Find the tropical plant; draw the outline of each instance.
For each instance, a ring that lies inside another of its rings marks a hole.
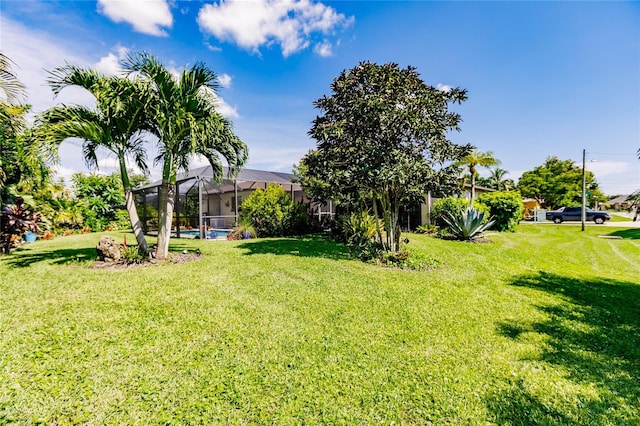
[[[499,231],[507,231],[514,232],[522,217],[524,208],[521,195],[517,192],[509,192],[498,191],[483,193],[478,197],[478,201],[488,207],[490,215],[494,218],[495,223],[493,228]]]
[[[432,220],[435,225],[441,228],[447,228],[447,223],[444,219],[445,213],[460,214],[471,206],[469,199],[449,196],[439,199],[434,202],[431,213]],[[485,221],[489,216],[489,210],[487,206],[477,201],[473,202],[473,208],[478,211],[485,213]]]
[[[506,179],[505,176],[510,173],[507,170],[496,167],[490,170],[491,173],[488,179],[488,187],[494,189],[498,191],[509,191],[515,188],[515,185],[512,179]]]
[[[241,221],[253,226],[258,236],[263,237],[273,237],[299,234],[304,230],[308,221],[308,216],[303,205],[295,203],[280,185],[273,183],[268,185],[266,189],[258,189],[249,195],[246,200],[242,203],[241,212]]]
[[[438,230],[439,230],[438,226],[437,226],[433,224],[424,224],[417,227],[416,226],[415,232],[417,233],[430,235],[433,234],[437,234]]]
[[[444,220],[447,224],[448,233],[453,239],[468,241],[472,241],[480,237],[482,233],[489,229],[494,223],[493,219],[485,220],[485,213],[470,207],[463,211],[459,212],[446,212],[443,217]]]
[[[23,198],[18,197],[14,204],[3,207],[1,211],[0,245],[5,253],[9,252],[12,246],[16,245],[22,238],[23,234],[28,231],[35,232],[39,231],[38,221],[40,220],[40,214],[32,210],[25,204]]]
[[[337,229],[335,233],[340,241],[344,242],[349,248],[351,254],[363,260],[370,260],[378,258],[382,249],[381,240],[377,238],[377,231],[380,227],[380,220],[371,215],[370,212],[362,211],[358,211],[340,216],[336,222]]]
[[[0,93],[5,96],[0,96],[0,204],[5,200],[21,192],[30,192],[42,186],[49,177],[50,173],[46,157],[30,134],[25,117],[31,106],[20,103],[26,94],[24,86],[18,79],[12,68],[13,62],[0,52]]]
[[[471,179],[471,204],[475,199],[475,192],[477,172],[477,167],[488,167],[499,164],[499,161],[495,158],[491,152],[484,152],[484,153],[474,149],[473,151],[469,153],[459,161],[456,164],[460,166],[464,166],[468,167]]]
[[[131,158],[142,172],[148,171],[142,133],[148,127],[145,101],[147,88],[143,82],[116,76],[108,77],[90,69],[84,69],[69,64],[51,71],[48,82],[56,96],[66,87],[73,86],[84,88],[94,96],[96,103],[95,111],[83,106],[72,106],[62,105],[51,108],[40,115],[37,120],[36,135],[45,141],[51,152],[57,154],[58,145],[69,137],[82,138],[84,159],[90,168],[98,168],[97,150],[103,148],[114,154],[118,160],[122,185],[124,189],[125,202],[132,229],[141,250],[148,254],[149,248],[144,235],[142,225],[137,212],[127,165],[127,159]]]
[[[240,223],[240,224],[232,229],[227,235],[227,240],[236,240],[256,238],[258,234],[253,226],[249,224],[244,223]]]
[[[14,62],[0,51],[0,91],[4,92],[4,97],[8,103],[18,103],[24,96],[26,91],[23,83],[19,81],[13,69]]]
[[[233,133],[230,122],[221,116],[216,110],[217,100],[215,93],[218,87],[217,75],[202,63],[197,63],[189,69],[184,69],[177,78],[153,56],[147,53],[130,54],[124,62],[125,70],[145,83],[148,90],[144,96],[150,132],[158,138],[158,154],[154,161],[162,165],[162,182],[159,188],[159,221],[157,259],[164,259],[167,255],[173,216],[175,188],[178,170],[188,170],[189,162],[194,154],[204,156],[210,163],[213,169],[214,177],[218,180],[222,179],[222,169],[221,156],[225,159],[231,175],[236,174],[240,167],[245,164],[248,154],[247,146]]]
[[[457,130],[461,117],[448,109],[450,104],[462,102],[466,99],[466,91],[458,88],[444,92],[424,83],[413,66],[402,70],[397,64],[379,65],[364,61],[352,69],[343,71],[331,84],[331,96],[324,96],[313,103],[322,113],[314,121],[309,133],[317,142],[317,147],[303,158],[297,173],[303,175],[301,181],[306,191],[310,183],[312,196],[319,202],[357,193],[357,198],[369,200],[367,204],[372,207],[374,216],[382,218],[382,226],[376,232],[384,250],[395,252],[400,249],[401,234],[399,217],[400,207],[422,201],[426,192],[455,186],[458,168],[451,164],[468,153],[471,147],[455,145],[445,137],[448,130]]]

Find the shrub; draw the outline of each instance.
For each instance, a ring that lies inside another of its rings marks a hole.
[[[472,208],[468,208],[461,212],[448,212],[443,215],[443,218],[447,225],[447,229],[452,237],[459,240],[471,241],[479,237],[482,233],[490,228],[495,222],[491,219],[485,222],[485,213]]]
[[[432,220],[435,225],[441,228],[447,227],[447,223],[444,219],[444,215],[447,213],[460,213],[469,208],[469,200],[464,198],[446,197],[445,198],[439,199],[434,203],[431,214]],[[486,222],[489,216],[489,208],[483,204],[475,200],[473,208],[476,210],[485,213],[484,217]]]
[[[352,256],[355,256],[363,260],[370,260],[378,258],[382,247],[380,242],[376,240],[377,225],[381,226],[378,219],[366,212],[355,212],[341,216],[335,222],[334,234],[338,240],[345,243],[349,248]]]
[[[243,223],[251,224],[259,237],[272,237],[301,234],[306,231],[308,220],[308,216],[303,205],[295,203],[279,184],[269,184],[266,189],[259,189],[253,192],[242,204],[241,218]]]
[[[138,246],[123,246],[121,253],[121,262],[128,264],[138,264],[143,263],[146,259],[145,255],[142,251]]]
[[[481,194],[478,200],[489,208],[490,215],[494,217],[495,223],[493,228],[499,231],[507,231],[514,232],[519,222],[522,218],[523,210],[522,198],[519,192],[502,192],[498,191]]]
[[[415,231],[417,233],[430,235],[431,234],[437,234],[439,228],[436,225],[432,224],[425,224],[417,227]]]
[[[227,235],[227,240],[236,240],[256,238],[257,234],[255,228],[251,225],[241,223],[239,226],[233,228]]]
[[[8,205],[2,208],[0,219],[1,224],[0,235],[0,247],[7,254],[12,247],[19,245],[25,232],[38,232],[40,229],[38,223],[41,217],[40,213],[35,212],[29,209],[24,203],[24,198],[18,197],[15,205]]]

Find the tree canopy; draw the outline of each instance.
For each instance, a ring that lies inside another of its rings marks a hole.
[[[523,196],[536,199],[542,206],[551,209],[567,206],[581,205],[582,199],[582,168],[570,160],[560,160],[557,156],[546,158],[546,162],[530,171],[524,172],[518,183],[518,189]],[[587,204],[592,205],[601,201],[607,201],[605,196],[600,189],[593,173],[586,170],[585,176],[587,191]]]
[[[343,71],[330,85],[332,94],[318,99],[313,105],[322,112],[314,121],[309,133],[317,142],[317,148],[303,157],[297,171],[303,185],[317,200],[337,199],[354,194],[369,201],[376,214],[383,218],[385,239],[378,233],[386,251],[398,251],[400,238],[399,210],[402,205],[421,201],[428,190],[439,190],[456,187],[458,170],[454,163],[470,152],[471,146],[460,146],[447,140],[447,131],[459,129],[460,115],[449,110],[450,104],[463,102],[467,96],[465,90],[456,88],[447,91],[439,90],[423,82],[414,67],[401,68],[395,63],[380,65],[364,61],[353,69]]]
[[[29,111],[30,106],[21,102],[26,96],[25,87],[18,79],[13,70],[14,62],[0,52],[0,202],[13,192],[37,189],[50,177],[51,171],[48,165],[48,158],[33,138],[25,120],[25,114]]]

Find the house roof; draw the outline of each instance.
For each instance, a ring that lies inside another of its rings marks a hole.
[[[229,167],[223,167],[223,183],[232,183],[235,179],[238,183],[243,182],[276,183],[281,184],[291,185],[294,175],[290,173],[266,171],[251,169],[241,169],[235,178],[231,177],[229,171]],[[201,178],[208,179],[212,179],[213,175],[213,171],[211,165],[207,165],[198,168],[192,169],[187,172],[179,173],[175,182],[180,183]],[[134,189],[135,191],[160,186],[162,180],[159,180]]]
[[[622,203],[626,201],[628,201],[627,200],[629,196],[627,195],[622,195],[608,201],[607,203],[612,204]]]

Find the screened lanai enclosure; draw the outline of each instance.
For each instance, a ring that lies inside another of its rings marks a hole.
[[[331,204],[325,205],[310,202],[299,184],[292,182],[294,174],[247,169],[241,170],[235,178],[229,176],[228,168],[223,168],[223,182],[214,182],[212,168],[210,164],[178,175],[174,204],[174,212],[172,224],[172,235],[177,237],[214,238],[224,234],[238,223],[242,202],[256,189],[265,189],[271,182],[280,185],[292,198],[295,202],[305,204],[311,216],[321,220],[328,216],[333,218],[334,210]],[[158,203],[158,189],[161,182],[154,182],[134,190],[138,212],[143,224],[144,232],[152,235],[157,233],[159,220]]]

